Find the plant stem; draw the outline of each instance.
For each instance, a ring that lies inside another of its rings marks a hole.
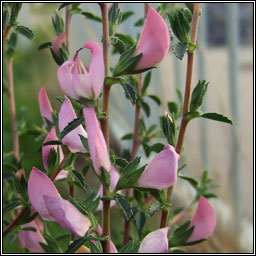
[[[106,3],[100,3],[101,12],[102,16],[102,22],[103,38],[102,36],[103,44],[103,50],[105,69],[105,76],[108,76],[109,70],[109,46],[110,42],[109,33],[109,24],[108,11],[108,7]],[[110,251],[110,236],[111,238],[110,229],[110,200],[103,200],[103,211],[102,215],[103,229],[102,235],[108,237],[106,240],[102,241],[103,253],[109,253]],[[102,119],[101,120],[101,126],[102,130],[106,143],[108,150],[109,148],[109,106],[110,90],[110,86],[105,84],[104,86],[103,93],[103,102],[102,111],[106,113],[106,118]],[[103,195],[106,195],[106,189],[107,188],[103,187]]]
[[[65,25],[66,39],[66,45],[69,50],[70,44],[70,30],[71,18],[70,7],[69,5],[67,6],[66,7],[65,19],[66,23]]]
[[[7,72],[8,86],[8,90],[9,102],[11,119],[12,131],[13,145],[14,155],[17,161],[21,160],[20,159],[19,148],[19,141],[17,128],[16,117],[15,101],[14,96],[14,92],[13,73],[13,65],[12,58],[8,58],[7,61]]]
[[[18,222],[23,216],[29,208],[30,207],[26,206],[21,211],[11,223],[7,226],[3,232],[3,236],[4,236],[10,232],[17,224]],[[63,159],[56,169],[55,171],[50,178],[52,181],[54,180],[61,170],[64,163],[66,159],[69,155],[71,152],[68,150]]]
[[[191,86],[193,69],[194,51],[192,52],[188,52],[187,65],[186,81],[185,86],[185,91],[183,107],[183,115],[188,112],[189,108]],[[200,3],[194,3],[193,14],[191,25],[191,42],[192,44],[196,44],[196,40],[198,24],[200,7]],[[183,117],[182,119],[178,137],[178,139],[176,147],[176,151],[179,155],[181,152],[187,125],[189,121],[185,118]],[[162,211],[161,222],[160,226],[161,228],[166,227],[167,223],[168,215],[169,211],[163,210]],[[168,188],[167,193],[167,198],[166,202],[170,205],[173,190],[173,186],[172,186]]]
[[[11,27],[9,24],[7,24],[3,33],[3,42],[4,42],[6,38]]]

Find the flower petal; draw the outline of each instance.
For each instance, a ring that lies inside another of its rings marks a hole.
[[[16,177],[20,179],[21,179],[23,175],[25,178],[25,170],[23,169],[19,169],[15,174]]]
[[[169,145],[168,145],[164,147],[164,148],[148,165],[145,169],[138,181],[137,183],[139,187],[158,189],[159,190],[170,187],[171,186],[176,182],[177,178],[177,173],[179,156],[176,152],[173,146]]]
[[[111,176],[110,189],[111,193],[115,188],[117,183],[120,177],[120,175],[118,171],[114,168],[115,167],[111,165],[110,172]],[[103,185],[100,185],[100,186],[97,196],[103,196]],[[103,209],[103,204],[102,200],[100,200],[97,210],[100,211]],[[111,200],[110,207],[114,206],[115,205],[115,201],[113,200]]]
[[[216,226],[216,215],[214,210],[212,206],[208,201],[207,199],[202,196],[200,196],[197,209],[193,217],[189,226],[190,227],[194,226],[194,229],[192,234],[188,240],[187,242],[198,241],[196,240],[206,239],[212,234]]]
[[[149,6],[147,14],[146,20],[137,46],[135,51],[136,55],[141,53],[143,54],[137,66],[136,65],[136,70],[144,69],[147,68],[152,67],[156,65],[161,62],[166,55],[169,49],[170,45],[170,37],[168,28],[164,20],[158,12],[153,8]]]
[[[45,87],[42,87],[40,90],[38,99],[39,101],[40,112],[42,117],[50,121],[51,122],[53,122],[52,113],[52,108],[48,97],[46,91]]]
[[[87,134],[81,124],[79,126],[70,132],[62,139],[62,143],[66,145],[67,145],[71,152],[75,153],[78,152],[86,152],[86,150],[83,145],[80,139],[79,134],[87,138]],[[77,117],[70,101],[66,96],[65,100],[61,107],[59,114],[59,127],[61,133],[67,125]]]
[[[45,205],[43,197],[45,194],[54,198],[61,198],[61,197],[51,180],[44,173],[37,169],[37,168],[33,167],[28,180],[28,191],[29,199],[33,207],[41,216],[43,218],[47,220],[55,220],[49,213]]]
[[[88,218],[81,213],[73,204],[68,201],[61,198],[55,198],[50,196],[44,195],[44,198],[45,204],[49,212],[62,227],[67,229],[69,230],[74,234],[80,236],[84,236],[85,234],[88,230],[91,225],[91,224]]]
[[[38,219],[36,219],[32,221],[23,225],[23,227],[31,227],[36,228],[36,231],[22,230],[19,231],[18,234],[19,239],[22,245],[28,249],[32,252],[39,253],[43,253],[44,251],[40,245],[39,243],[41,242],[46,243],[40,232],[40,230],[37,224],[38,221],[41,221]]]
[[[168,246],[169,248],[167,233],[168,235],[169,227],[167,227],[165,228],[159,229],[148,234],[143,240],[138,251],[140,253],[168,253]]]
[[[62,44],[65,43],[66,39],[66,33],[64,32],[62,32],[55,40],[52,45],[52,49],[55,53],[58,57],[59,55],[59,50]]]
[[[89,149],[94,168],[97,174],[100,175],[100,167],[104,167],[108,172],[110,169],[110,163],[109,156],[105,140],[102,132],[100,128],[99,123],[97,118],[93,107],[85,107],[83,110],[86,126],[86,128],[88,136],[88,141]]]
[[[105,69],[103,56],[103,52],[101,46],[96,42],[92,41],[88,41],[83,47],[83,48],[87,48],[91,51],[92,55],[92,59],[89,70],[89,77],[92,84],[92,86],[94,93],[95,98],[98,98],[102,90],[105,76]]]
[[[78,98],[75,91],[73,87],[73,76],[71,70],[73,69],[74,65],[74,61],[66,61],[58,68],[57,75],[58,80],[61,87],[61,88],[66,95],[70,96],[70,97],[78,100]]]

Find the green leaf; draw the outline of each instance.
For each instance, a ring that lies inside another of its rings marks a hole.
[[[20,205],[21,205],[21,202],[17,201],[13,202],[12,202],[8,204],[3,208],[3,212],[2,213],[3,215],[7,212],[15,208]]]
[[[43,146],[52,145],[62,145],[62,142],[57,140],[50,140],[52,141],[48,141],[43,144]]]
[[[172,116],[174,116],[176,118],[178,115],[178,106],[176,102],[168,102],[168,109]]]
[[[16,48],[17,44],[17,34],[16,33],[12,33],[8,41],[8,48],[10,48],[14,50]]]
[[[126,98],[132,103],[133,106],[136,103],[137,99],[137,93],[134,85],[130,83],[128,83],[122,82],[121,85],[124,90]]]
[[[64,44],[61,45],[63,46],[59,48],[59,56],[61,63],[63,63],[69,59],[69,51],[66,45]]]
[[[174,45],[171,47],[173,52],[178,59],[182,60],[184,56],[187,51],[189,44],[187,43],[182,43],[178,42],[178,43]]]
[[[150,71],[151,72],[147,72],[147,74],[145,76],[143,83],[143,85],[141,89],[141,94],[142,96],[146,94],[147,89],[150,83],[151,79],[152,72]]]
[[[169,145],[175,146],[176,144],[176,128],[174,119],[168,114],[167,114],[164,116],[160,117],[160,122],[162,129],[163,132],[167,140]]]
[[[106,76],[108,77],[105,77],[104,81],[104,85],[106,85],[110,86],[114,84],[121,84],[121,79],[120,78],[110,77]]]
[[[70,244],[65,252],[66,253],[75,253],[85,242],[86,240],[87,242],[88,237],[86,236],[75,240],[72,244]]]
[[[134,26],[143,26],[144,22],[144,18],[141,18],[135,22]]]
[[[156,203],[152,203],[150,206],[148,212],[149,210],[149,213],[150,217],[151,217],[157,213],[161,208],[162,210],[163,204],[159,202],[154,202]]]
[[[192,93],[191,97],[190,108],[190,112],[194,112],[198,110],[202,104],[206,93],[207,89],[209,83],[204,80],[199,80],[197,84]]]
[[[149,104],[143,101],[144,100],[139,100],[138,102],[141,107],[145,113],[148,118],[150,115],[150,108]]]
[[[50,235],[44,234],[44,238],[46,242],[46,244],[45,244],[41,242],[39,242],[39,243],[46,253],[52,253],[50,254],[59,253],[63,253],[63,252],[59,244],[55,238]]]
[[[119,59],[118,63],[115,67],[113,71],[113,76],[115,77],[127,74],[133,74],[138,72],[134,70],[137,64],[142,56],[142,53],[135,56],[134,55],[136,45],[133,46],[126,51],[122,53]]]
[[[198,184],[198,182],[194,179],[190,177],[179,175],[178,177],[189,182],[192,186],[196,188]]]
[[[127,199],[125,199],[127,198],[118,194],[116,194],[116,196],[114,198],[118,206],[120,207],[124,214],[126,220],[128,221],[133,215],[133,211]]]
[[[125,134],[125,135],[121,137],[121,140],[131,140],[133,137],[133,133],[129,133]]]
[[[62,18],[56,11],[55,16],[56,17],[52,17],[52,21],[55,32],[57,36],[61,34],[63,31],[64,33],[64,23]]]
[[[85,186],[84,178],[83,177],[80,172],[76,170],[72,170],[72,172],[75,177],[79,182],[81,186]]]
[[[232,126],[233,124],[232,119],[231,121],[228,117],[221,115],[223,114],[213,113],[205,113],[201,115],[201,117],[213,120],[222,122],[231,124]]]
[[[161,100],[155,95],[146,95],[149,97],[159,106],[161,105]]]
[[[16,24],[17,18],[22,6],[22,3],[12,3],[11,11],[10,22],[10,26],[14,26]]]
[[[83,147],[87,150],[89,151],[88,139],[82,135],[78,134],[82,143]]]
[[[19,178],[14,175],[14,183],[17,193],[20,194],[20,195],[25,202],[28,202],[27,185],[27,182],[26,182],[23,174],[21,177],[22,178]]]
[[[22,225],[30,222],[35,219],[38,214],[37,212],[33,214],[32,213],[31,209],[29,208],[28,208],[25,213],[20,220],[19,219],[18,225]]]
[[[101,17],[95,15],[89,12],[84,11],[80,13],[88,19],[98,22],[102,22],[102,21]]]
[[[60,139],[62,139],[70,132],[76,128],[84,122],[84,118],[83,117],[79,117],[75,119],[68,123],[68,125],[64,128],[62,132],[61,131]]]
[[[50,176],[52,174],[53,170],[55,170],[59,164],[60,160],[59,152],[59,148],[57,152],[53,147],[50,148],[50,152],[47,160],[48,168],[48,175]]]
[[[198,240],[190,242],[186,242],[182,245],[185,246],[189,246],[194,245],[205,241],[208,239],[202,239]]]
[[[134,14],[134,12],[132,11],[124,11],[126,12],[122,12],[122,15],[120,23],[121,23],[128,19],[128,18]]]
[[[125,50],[129,49],[131,47],[135,44],[135,42],[132,36],[128,35],[129,34],[115,33],[114,36],[118,38],[123,44],[125,48]]]
[[[19,25],[17,26],[16,26],[15,30],[29,39],[33,39],[35,36],[32,30],[31,30],[27,27]]]
[[[38,48],[38,50],[47,49],[45,48],[50,48],[52,45],[52,43],[50,42],[44,42],[46,43],[42,43]]]
[[[3,20],[2,29],[3,31],[8,23],[9,19],[9,14],[8,10],[4,10],[3,15]]]
[[[110,171],[105,169],[104,167],[100,167],[101,173],[99,179],[100,177],[101,182],[105,187],[109,187],[110,183],[110,179],[111,179],[110,175]]]
[[[125,159],[120,157],[118,157],[116,155],[115,160],[115,164],[123,168],[130,163]]]
[[[140,211],[140,212],[136,214],[136,219],[134,221],[139,237],[140,238],[142,237],[142,233],[144,226],[146,222],[146,217],[145,213]]]
[[[95,253],[99,254],[103,253],[103,250],[100,242],[98,241],[96,242],[96,246],[93,242],[89,240],[87,241],[86,242],[86,246],[90,248],[91,253]]]
[[[190,33],[190,26],[189,22],[184,14],[184,8],[173,8],[169,14],[168,12],[168,15],[171,27],[174,34],[179,40],[182,44],[184,43],[188,43],[190,40],[189,31]]]
[[[115,33],[117,29],[119,24],[120,24],[122,16],[121,13],[120,9],[117,7],[117,3],[113,3],[110,9],[109,10],[109,35],[111,36]]]
[[[140,161],[140,159],[141,158],[137,157],[125,167],[120,178],[119,178],[118,182],[116,186],[116,191],[122,189],[128,188],[134,185],[137,181],[143,172],[145,167],[145,166],[139,169],[137,169],[137,167]]]
[[[195,118],[201,117],[201,113],[198,111],[194,111],[192,112],[188,112],[183,115],[183,117],[190,121],[191,120]]]

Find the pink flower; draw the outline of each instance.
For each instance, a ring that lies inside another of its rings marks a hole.
[[[50,120],[48,121],[53,122],[52,113],[52,108],[48,97],[44,86],[40,90],[38,100],[39,100],[39,104],[41,116],[45,119]]]
[[[179,156],[176,152],[173,146],[169,145],[168,145],[164,147],[164,148],[147,166],[137,182],[138,186],[140,187],[157,189],[159,190],[170,187],[171,186],[176,183],[177,177],[177,173]]]
[[[210,203],[209,203],[207,199],[202,196],[200,196],[197,209],[193,217],[189,226],[190,227],[194,226],[194,228],[193,232],[187,242],[198,241],[196,240],[206,239],[212,234],[216,226],[216,215],[214,210]]]
[[[46,195],[42,196],[44,197],[45,204],[48,210],[52,217],[54,217],[57,222],[64,228],[69,230],[70,231],[74,234],[80,236],[84,236],[85,234],[88,230],[91,225],[89,219],[84,216],[73,204],[66,200],[59,198],[50,197]]]
[[[52,45],[52,49],[57,56],[59,56],[59,50],[62,44],[66,42],[66,33],[64,32],[62,32],[55,40]]]
[[[109,186],[110,192],[113,192],[115,188],[120,177],[120,175],[118,171],[114,168],[115,167],[111,165],[110,170],[111,177],[110,188]],[[97,196],[103,196],[103,185],[101,185],[98,192]],[[103,202],[100,200],[97,210],[100,211],[103,209]],[[110,204],[111,207],[115,205],[115,201],[113,199]]]
[[[85,216],[70,203],[69,201],[62,199],[60,195],[51,180],[43,173],[34,167],[31,172],[28,182],[28,191],[29,199],[33,207],[44,219],[58,222],[61,226],[69,230],[76,235],[83,236],[88,230],[91,224],[87,217]]]
[[[141,253],[168,253],[169,245],[167,235],[169,230],[169,226],[165,228],[159,229],[148,234],[143,240],[139,248],[138,252]]]
[[[63,152],[60,146],[56,145],[45,145],[47,146],[42,146],[42,152],[43,164],[45,169],[48,170],[48,159],[50,152],[52,148],[57,152],[58,149],[59,151],[60,162],[63,160],[64,156],[63,157]],[[44,142],[45,143],[49,141],[59,140],[56,134],[56,130],[55,126],[53,126],[48,134],[45,139]],[[62,170],[57,176],[55,179],[56,180],[62,179],[67,177],[68,173],[68,171]]]
[[[87,138],[87,134],[81,124],[79,126],[70,132],[62,139],[62,143],[68,146],[69,150],[74,153],[79,152],[86,152],[86,150],[83,145],[79,136],[79,134]],[[61,133],[67,125],[72,121],[77,118],[71,103],[69,99],[65,96],[65,100],[61,107],[59,114],[59,129]]]
[[[168,28],[164,20],[158,12],[153,8],[149,6],[147,13],[146,20],[140,37],[135,51],[136,56],[142,52],[142,56],[137,66],[136,65],[136,70],[146,69],[154,66],[161,62],[166,55],[169,49],[170,45],[170,37]]]
[[[23,175],[25,178],[25,170],[23,169],[19,169],[15,174],[16,177],[20,179],[21,179]]]
[[[90,154],[94,167],[95,171],[99,176],[101,172],[99,167],[104,167],[106,171],[110,171],[110,163],[109,156],[105,140],[102,132],[100,128],[99,123],[97,118],[93,107],[85,107],[83,110],[88,138],[88,142]]]
[[[46,243],[41,233],[43,233],[43,223],[37,218],[32,221],[21,226],[26,227],[32,227],[36,229],[36,231],[25,230],[21,230],[18,232],[18,236],[21,243],[21,244],[32,252],[39,253],[43,253],[44,251],[40,245],[39,243],[42,242],[42,243]]]
[[[59,83],[64,93],[72,98],[77,99],[81,98],[92,99],[97,99],[102,91],[104,81],[105,73],[103,55],[102,49],[98,43],[93,41],[88,41],[82,48],[78,50],[75,56],[72,61],[67,61],[62,64],[57,71],[57,75]],[[90,68],[84,67],[82,63],[79,67],[78,56],[78,52],[84,48],[88,48],[92,54],[92,59],[91,63]]]

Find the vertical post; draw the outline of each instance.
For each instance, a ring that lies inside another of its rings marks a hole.
[[[227,27],[228,51],[229,83],[229,87],[230,103],[231,113],[234,125],[231,136],[232,136],[231,149],[231,165],[230,167],[233,174],[231,177],[233,177],[232,185],[233,187],[233,195],[236,213],[241,216],[240,197],[240,183],[239,162],[238,145],[238,141],[236,133],[238,127],[239,119],[238,96],[238,72],[237,55],[239,44],[239,33],[238,35],[239,28],[238,3],[226,3],[227,11]]]

